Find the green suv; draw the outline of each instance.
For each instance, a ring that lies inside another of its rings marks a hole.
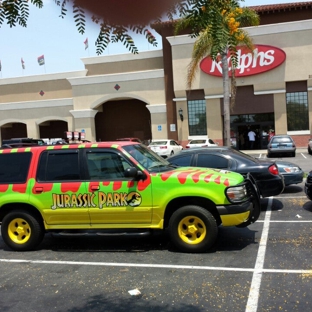
[[[24,147],[0,150],[0,218],[2,239],[12,249],[18,251],[32,250],[38,247],[47,232],[82,231],[103,234],[140,234],[167,230],[172,244],[180,251],[189,252],[205,252],[215,243],[219,225],[244,227],[257,220],[260,213],[260,205],[258,192],[252,180],[237,173],[222,170],[187,167],[176,167],[141,144],[121,141],[64,145]]]

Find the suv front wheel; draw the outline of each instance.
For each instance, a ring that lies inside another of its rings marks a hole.
[[[217,238],[218,231],[217,222],[211,213],[205,209],[199,206],[189,205],[181,208],[174,212],[169,221],[169,232],[171,241],[180,251],[187,252],[205,252],[213,246]]]
[[[35,249],[41,242],[44,236],[44,231],[42,223],[33,215],[21,210],[17,210],[9,213],[3,218],[1,226],[1,234],[4,241],[10,248],[16,251],[26,251]]]

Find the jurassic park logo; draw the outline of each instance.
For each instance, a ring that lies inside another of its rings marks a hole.
[[[123,207],[127,206],[136,207],[140,205],[142,201],[141,195],[136,192],[125,193],[121,192],[112,192],[110,193],[98,192],[97,195],[95,193],[73,194],[52,194],[52,203],[51,209],[54,210],[60,208],[79,208],[84,207],[97,208],[101,209],[105,207]]]

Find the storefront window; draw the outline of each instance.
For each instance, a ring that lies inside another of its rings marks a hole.
[[[286,93],[287,116],[287,121],[288,131],[292,131],[307,130],[309,129],[308,98],[307,92],[294,92],[290,93]]]
[[[189,129],[189,134],[192,135],[207,135],[207,130],[206,109],[206,101],[204,100],[189,100],[188,103],[188,107]]]

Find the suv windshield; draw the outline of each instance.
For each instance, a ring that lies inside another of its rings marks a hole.
[[[171,164],[166,160],[149,149],[143,145],[139,144],[135,144],[133,145],[123,146],[123,149],[126,151],[134,158],[146,169],[150,172],[156,172],[172,170],[172,168],[175,168],[176,166]]]

